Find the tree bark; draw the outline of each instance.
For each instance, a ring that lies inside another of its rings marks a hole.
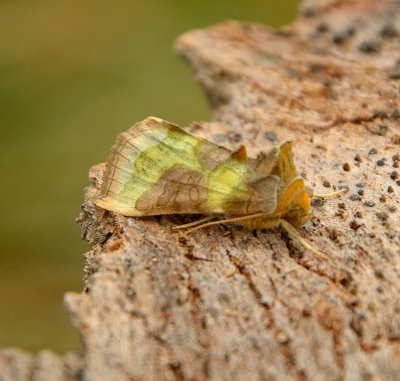
[[[399,229],[400,157],[400,3],[396,1],[354,0],[316,0],[304,2],[296,22],[277,31],[261,25],[225,22],[206,29],[192,31],[178,38],[176,49],[191,65],[210,102],[213,112],[213,123],[192,123],[193,132],[230,148],[246,143],[250,157],[269,148],[277,141],[293,139],[296,163],[309,185],[317,192],[330,192],[342,186],[349,188],[348,194],[313,203],[314,219],[300,229],[300,233],[329,257],[329,261],[321,261],[280,231],[251,231],[234,224],[203,229],[183,239],[171,229],[175,224],[191,221],[191,216],[128,218],[98,209],[88,199],[96,193],[104,170],[104,163],[90,170],[91,187],[87,190],[79,221],[84,239],[90,243],[91,251],[85,255],[86,288],[82,294],[67,293],[65,304],[82,339],[83,351],[72,360],[49,358],[63,372],[57,380],[337,380],[400,380],[400,234]],[[4,372],[3,380],[34,380],[32,368],[39,360],[5,349],[0,355],[0,367]]]

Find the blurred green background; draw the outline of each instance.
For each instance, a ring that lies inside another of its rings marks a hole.
[[[185,1],[181,0],[130,0],[105,1],[43,0],[1,0],[0,5],[0,153],[1,179],[0,196],[2,207],[0,218],[0,346],[18,346],[34,352],[46,346],[61,353],[79,348],[79,340],[62,306],[62,300],[65,290],[82,290],[82,254],[89,248],[80,238],[79,229],[74,220],[78,215],[84,187],[88,184],[87,175],[90,166],[105,159],[117,133],[151,114],[185,125],[194,120],[210,119],[210,110],[189,69],[172,51],[173,40],[185,31],[209,25],[225,19],[252,21],[277,26],[288,23],[295,15],[299,0],[222,0]]]

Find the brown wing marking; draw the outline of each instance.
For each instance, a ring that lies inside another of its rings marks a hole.
[[[190,213],[203,213],[201,205],[207,198],[207,187],[205,175],[197,171],[190,170],[183,168],[177,168],[169,171],[161,177],[158,183],[148,192],[142,195],[138,200],[135,206],[136,209],[144,213],[151,212],[151,215],[161,214]]]

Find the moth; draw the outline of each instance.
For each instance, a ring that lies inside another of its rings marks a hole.
[[[174,124],[155,117],[150,117],[137,123],[127,131],[119,134],[106,163],[106,168],[99,196],[94,199],[96,205],[107,210],[127,216],[135,217],[172,214],[198,214],[213,215],[192,223],[178,226],[178,228],[191,228],[187,233],[211,225],[232,222],[239,222],[252,229],[283,227],[291,237],[319,256],[327,257],[302,238],[296,229],[310,218],[310,205],[313,194],[297,171],[293,160],[292,143],[287,141],[276,146],[267,153],[262,152],[255,158],[247,158],[245,145],[233,151],[193,135]],[[211,221],[218,215],[227,215],[231,217],[220,220]]]

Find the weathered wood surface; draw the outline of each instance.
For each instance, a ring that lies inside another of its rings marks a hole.
[[[81,356],[77,354],[71,353],[61,357],[49,350],[42,350],[35,357],[19,349],[12,349],[0,349],[0,381],[6,381],[10,380],[15,381],[76,381],[83,380],[83,370],[84,362]]]
[[[85,257],[86,288],[83,294],[68,293],[65,302],[83,341],[82,364],[76,358],[74,378],[88,380],[400,380],[400,204],[400,169],[400,3],[396,1],[363,1],[317,0],[304,2],[298,20],[277,32],[260,25],[226,22],[207,29],[189,32],[178,39],[176,48],[190,63],[211,104],[214,114],[213,123],[193,123],[193,131],[229,148],[245,143],[251,156],[270,147],[275,140],[293,139],[297,164],[311,187],[323,193],[345,185],[350,193],[313,205],[314,220],[301,229],[301,234],[331,258],[326,262],[319,260],[279,231],[253,232],[234,224],[205,229],[183,239],[172,230],[173,224],[189,221],[191,217],[169,216],[139,219],[128,218],[99,210],[86,199],[79,219],[84,237],[93,248]],[[9,370],[19,361],[32,369],[33,358],[0,352],[0,367]],[[92,184],[86,195],[96,194],[104,166],[99,164],[90,171]],[[25,376],[3,376],[4,381],[36,379],[28,369]],[[66,367],[60,359],[59,369]]]

